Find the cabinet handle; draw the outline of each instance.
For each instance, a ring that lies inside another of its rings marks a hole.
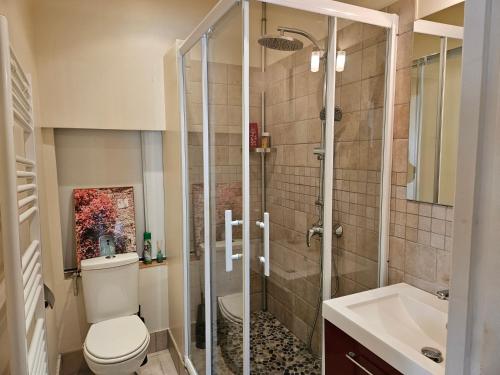
[[[356,356],[357,355],[353,352],[349,352],[345,355],[347,359],[348,359],[358,367],[363,370],[366,374],[371,375],[375,375],[367,369],[357,361],[354,359]]]

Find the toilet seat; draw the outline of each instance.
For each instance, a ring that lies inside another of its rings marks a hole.
[[[231,295],[219,296],[218,299],[219,307],[222,315],[227,319],[232,322],[238,324],[242,324],[243,320],[243,297],[242,293],[229,294]]]
[[[85,341],[84,348],[85,355],[88,359],[97,364],[108,365],[123,362],[142,354],[149,345],[150,338],[148,330],[140,318],[136,315],[132,315],[108,320],[93,324],[90,328]]]

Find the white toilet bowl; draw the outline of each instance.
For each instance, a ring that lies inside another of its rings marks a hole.
[[[147,354],[150,340],[150,336],[146,327],[140,318],[136,315],[131,315],[102,321],[91,326],[85,340],[83,351],[85,359],[91,371],[99,375],[125,375],[132,374],[138,370]]]

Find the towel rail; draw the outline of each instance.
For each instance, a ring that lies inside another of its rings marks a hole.
[[[36,136],[30,75],[26,74],[9,43],[8,24],[4,15],[0,17],[0,168],[3,173],[0,179],[0,199],[2,235],[2,246],[5,274],[5,293],[0,290],[0,300],[5,295],[5,303],[9,327],[8,333],[10,352],[8,372],[17,375],[48,375],[47,343],[45,323],[43,271],[38,198],[36,154]],[[15,140],[14,134],[18,135],[17,128],[24,130]],[[26,248],[21,248],[21,244],[27,241],[30,245]],[[23,230],[19,229],[23,223]]]

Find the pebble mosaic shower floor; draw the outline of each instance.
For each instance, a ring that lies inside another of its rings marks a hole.
[[[269,312],[260,311],[252,314],[251,319],[251,374],[269,374],[312,375],[321,373],[321,362],[309,353],[305,344],[301,341]],[[242,351],[241,326],[235,325],[219,319],[219,341],[223,358],[225,363],[232,373],[237,374],[242,373],[241,365]]]

